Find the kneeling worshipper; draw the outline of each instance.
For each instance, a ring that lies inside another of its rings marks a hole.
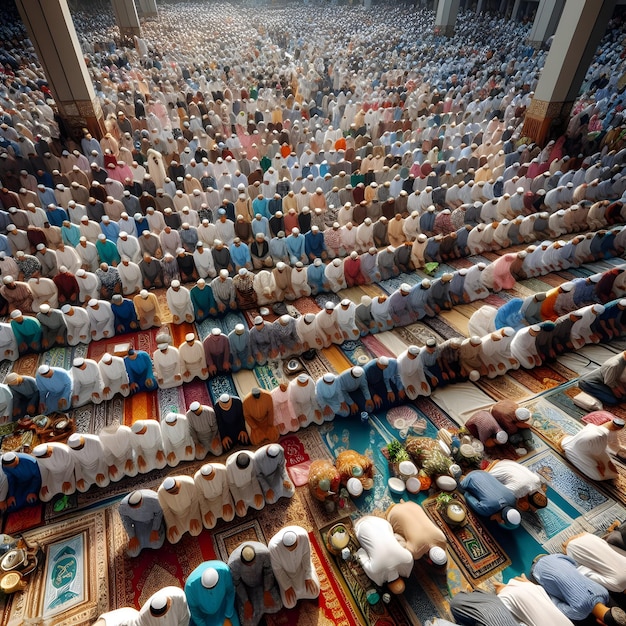
[[[118,294],[114,294],[111,300],[112,304],[111,308],[114,316],[114,322],[115,334],[119,335],[136,331],[139,327],[139,323],[136,310],[132,301],[128,298],[124,298]]]
[[[505,459],[492,461],[486,469],[486,471],[514,493],[517,499],[516,508],[521,511],[534,511],[547,506],[548,502],[545,492],[547,487],[541,480],[539,475],[523,465],[512,460]]]
[[[166,298],[169,309],[173,316],[173,324],[181,324],[184,322],[192,323],[195,319],[194,309],[189,290],[181,284],[179,280],[172,280],[171,284],[166,293]]]
[[[37,369],[36,382],[39,392],[39,402],[40,412],[45,415],[56,412],[62,412],[68,410],[71,402],[72,386],[72,379],[69,373],[65,370],[61,368],[53,367],[44,364]]]
[[[129,379],[130,389],[131,393],[155,390],[157,387],[157,381],[153,373],[153,368],[151,359],[147,352],[141,350],[137,351],[131,348],[124,360]]]
[[[242,401],[239,397],[230,395],[226,393],[220,396],[214,408],[218,427],[222,443],[223,450],[228,451],[235,445],[241,444],[245,445],[249,445],[249,436],[247,431],[244,417]]]
[[[365,376],[374,404],[377,408],[386,407],[394,403],[403,399],[406,395],[398,371],[396,359],[383,356],[371,360],[364,367]]]
[[[626,351],[625,351],[606,360],[602,366],[590,374],[579,381],[579,386],[581,390],[599,400],[604,404],[611,405],[619,404],[626,401]]]
[[[190,461],[195,459],[195,448],[186,417],[181,414],[169,412],[161,423],[161,431],[164,449],[169,467],[174,467],[183,461]]]
[[[67,339],[67,327],[63,313],[58,309],[52,308],[49,304],[45,303],[40,306],[40,312],[36,315],[41,327],[42,337],[41,345],[43,349],[47,350],[56,346],[64,347]],[[0,336],[0,354],[2,354],[3,343]],[[5,358],[7,357],[13,360],[10,355],[3,354]]]
[[[169,389],[181,385],[183,381],[181,371],[180,357],[178,349],[172,346],[166,341],[157,344],[157,349],[153,354],[154,373],[156,377],[159,388],[164,389]]]
[[[365,377],[363,368],[359,366],[355,366],[339,374],[338,379],[344,396],[347,400],[351,413],[356,413],[364,408],[367,411],[373,411],[374,405],[367,382],[367,378]]]
[[[162,508],[167,529],[167,538],[170,543],[178,543],[185,532],[189,532],[193,537],[199,535],[202,529],[199,505],[194,481],[192,477],[183,475],[165,477],[157,492],[159,502]]]
[[[141,330],[146,330],[155,326],[161,326],[162,315],[156,295],[147,291],[146,289],[142,289],[138,294],[134,296],[133,301],[139,320],[139,326]]]
[[[25,416],[32,416],[36,415],[39,407],[39,389],[35,378],[28,376],[23,376],[11,371],[6,377],[5,381],[10,390],[12,397],[12,416],[19,419]]]
[[[573,626],[572,622],[556,607],[542,586],[530,582],[523,573],[522,576],[510,579],[506,585],[500,582],[493,583],[498,597],[514,616],[518,620],[527,626],[543,626],[548,623],[552,626]]]
[[[111,355],[110,353],[105,353],[101,358],[98,364],[103,385],[102,396],[104,400],[110,400],[117,394],[127,397],[130,392],[130,383],[128,373],[126,369],[124,359],[120,357]]]
[[[255,387],[243,399],[243,412],[245,421],[249,429],[251,444],[255,446],[278,441],[279,435],[278,430],[274,423],[274,415],[272,397],[269,391]]]
[[[90,319],[86,310],[82,307],[66,304],[61,308],[67,328],[67,339],[69,346],[75,346],[81,343],[89,343],[91,339],[90,328]]]
[[[22,355],[30,351],[37,353],[41,351],[42,330],[40,322],[35,317],[25,317],[19,309],[16,309],[11,312],[11,328],[15,337],[20,355]]]
[[[7,384],[0,384],[0,425],[12,420],[13,414],[13,398],[11,390]]]
[[[266,504],[273,504],[283,497],[291,498],[295,493],[295,487],[290,479],[286,469],[284,450],[281,445],[275,443],[271,443],[256,450],[254,454],[254,467],[258,481],[262,489]]]
[[[213,560],[202,563],[191,572],[187,578],[184,589],[191,615],[191,620],[195,626],[214,626],[223,625],[240,626],[239,618],[235,608],[235,590],[231,572],[227,564],[218,560]]]
[[[204,353],[209,375],[213,376],[219,373],[227,373],[230,369],[230,347],[227,336],[217,327],[213,327],[209,335],[204,339],[203,343]]]
[[[230,490],[233,496],[233,500],[235,504],[235,510],[238,516],[242,517],[246,515],[249,506],[256,510],[260,510],[264,507],[265,502],[260,484],[255,471],[254,460],[254,453],[248,450],[244,450],[230,455],[226,460],[227,477]]]
[[[76,488],[75,480],[75,458],[70,448],[64,443],[50,442],[37,445],[33,450],[33,455],[37,461],[41,477],[41,488],[38,496],[42,502],[50,502],[58,493],[68,496],[75,492]]]
[[[533,435],[531,427],[531,420],[532,414],[528,408],[520,407],[517,403],[510,400],[502,400],[492,405],[490,412],[495,419],[502,428],[509,436],[509,442],[513,445],[518,445],[527,443],[532,444],[533,439]]]
[[[216,456],[221,455],[223,450],[214,409],[208,405],[202,405],[198,400],[191,403],[186,414],[186,418],[191,436],[195,446],[195,456],[197,460],[203,459],[209,451]]]
[[[138,472],[136,464],[135,452],[132,446],[132,431],[130,427],[115,422],[106,426],[99,431],[98,436],[102,444],[105,457],[105,461],[109,469],[110,480],[117,481],[125,476],[132,477],[136,476]]]
[[[102,339],[113,337],[115,334],[115,320],[110,302],[93,298],[88,301],[87,312],[89,317],[90,327],[91,339],[95,341]]]
[[[566,458],[583,474],[591,479],[600,481],[613,479],[618,477],[617,470],[608,452],[609,434],[609,423],[600,426],[593,424],[587,424],[574,435],[566,435],[560,440],[560,445]]]
[[[2,322],[0,324],[0,357],[4,360],[16,361],[19,357],[19,351],[17,342],[10,323]],[[42,323],[42,346],[46,336],[45,329]],[[47,348],[51,346],[43,346]]]
[[[498,445],[503,445],[507,443],[508,439],[508,435],[501,427],[489,411],[485,410],[480,410],[473,414],[467,421],[465,426],[472,436],[480,440],[487,448],[492,448]]]
[[[129,557],[137,557],[143,549],[160,549],[163,545],[165,538],[165,526],[163,516],[163,512],[156,493],[149,489],[141,489],[132,492],[125,497],[120,503],[118,511],[128,537],[128,543],[126,551]]]
[[[448,556],[446,551],[447,543],[445,535],[441,529],[431,521],[421,506],[412,501],[402,501],[397,504],[392,504],[387,510],[385,514],[387,521],[391,524],[394,534],[401,546],[407,549],[412,554],[414,561],[426,556],[433,565],[442,566],[448,562]]]
[[[193,332],[186,334],[184,343],[181,343],[178,349],[180,360],[180,370],[182,374],[182,378],[184,382],[190,382],[196,377],[202,380],[207,380],[209,372],[206,361],[203,344],[198,340]]]
[[[195,286],[191,288],[190,295],[194,310],[194,314],[196,322],[201,322],[211,315],[213,316],[217,315],[217,304],[213,295],[212,289],[203,278],[199,278]]]
[[[74,433],[68,439],[67,443],[73,454],[75,462],[76,489],[82,493],[88,491],[91,486],[95,484],[100,488],[108,486],[110,482],[109,473],[109,469],[106,463],[104,449],[98,435],[82,434]]]
[[[104,385],[102,380],[98,363],[92,359],[85,359],[81,357],[76,357],[73,361],[73,366],[71,371],[71,375],[73,383],[72,396],[72,406],[75,408],[91,402],[98,404],[103,401],[103,393]]]
[[[246,541],[238,546],[230,555],[228,559],[228,566],[231,572],[236,595],[236,602],[239,616],[243,626],[257,626],[265,614],[275,613],[282,608],[282,604],[278,587],[272,568],[269,549],[266,545],[256,541]]]
[[[1,470],[6,478],[7,488],[5,501],[0,502],[0,512],[7,511],[7,512],[16,511],[26,506],[33,505],[38,501],[38,497],[41,487],[41,474],[36,459],[29,454],[10,452],[3,453],[1,460]]]
[[[167,463],[163,446],[163,442],[161,432],[161,427],[158,421],[149,419],[135,421],[131,427],[132,434],[131,438],[132,446],[135,451],[137,458],[137,466],[140,473],[146,473],[156,469],[163,469]]]
[[[210,463],[204,465],[195,473],[194,477],[202,520],[204,527],[209,530],[213,528],[219,519],[229,522],[234,519],[235,511],[232,495],[229,489],[226,466],[219,463]]]
[[[320,583],[311,556],[311,549],[309,537],[305,529],[299,526],[293,525],[282,528],[271,539],[268,544],[272,568],[280,589],[280,593],[283,604],[286,608],[293,608],[299,599],[316,599],[320,592]]]
[[[168,586],[161,589],[148,598],[139,611],[139,617],[137,621],[137,626],[189,626],[190,622],[190,614],[185,593],[180,587]]]
[[[596,535],[585,532],[568,539],[564,544],[565,553],[574,560],[578,566],[578,571],[593,581],[601,585],[610,591],[621,594],[626,590],[626,556],[617,552],[607,542]]]
[[[600,624],[608,626],[626,626],[626,614],[622,609],[615,607],[609,608],[610,597],[609,592],[606,588],[586,576],[578,570],[575,561],[570,557],[563,554],[550,554],[542,556],[535,561],[531,570],[532,577],[543,587],[559,610],[572,621],[584,620],[592,614]]]
[[[287,430],[296,430],[299,428],[303,428],[314,422],[320,425],[324,420],[322,410],[317,401],[316,394],[316,385],[312,377],[307,374],[299,374],[296,378],[290,381],[287,390],[287,406],[286,413],[281,415],[278,411],[274,410],[275,421],[280,429],[281,425]],[[289,419],[293,421],[289,425]],[[276,393],[275,389],[272,394]]]
[[[492,626],[520,626],[517,620],[505,605],[496,595],[478,590],[471,592],[459,592],[450,600],[450,610],[457,623],[464,626]]]
[[[361,548],[355,553],[367,576],[379,586],[387,585],[389,590],[395,594],[402,594],[405,589],[405,584],[402,578],[407,578],[411,573],[414,562],[413,554],[400,544],[396,538],[391,524],[384,518],[369,515],[357,519],[354,524],[354,531]]]
[[[334,374],[330,372],[326,372],[322,377],[317,380],[315,388],[316,398],[321,409],[324,420],[331,420],[336,415],[346,417],[350,414],[349,398],[343,391],[339,378]]]
[[[492,475],[482,470],[475,470],[468,473],[459,485],[467,503],[472,510],[482,517],[488,517],[504,528],[511,530],[517,528],[521,522],[520,512],[515,508],[517,500],[515,494]]]

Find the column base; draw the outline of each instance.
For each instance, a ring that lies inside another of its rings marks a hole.
[[[545,42],[540,40],[538,41],[533,41],[529,40],[528,39],[527,44],[537,50],[541,50],[544,46]]]
[[[103,114],[99,101],[97,99],[92,102],[88,100],[82,101],[73,101],[57,102],[59,114],[67,126],[67,129],[74,139],[78,141],[83,138],[85,129],[95,138],[99,140],[106,134],[106,129]]]
[[[554,102],[539,100],[534,97],[526,113],[521,136],[527,137],[540,146],[543,146],[553,137],[561,136],[566,128],[574,102]]]
[[[436,35],[447,37],[451,37],[454,35],[455,29],[454,25],[435,25],[434,31]]]
[[[125,27],[119,27],[120,31],[121,38],[124,39],[126,38],[132,40],[134,36],[141,37],[141,31],[140,27],[132,27],[129,26]]]

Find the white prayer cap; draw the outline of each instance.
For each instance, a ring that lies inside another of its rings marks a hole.
[[[351,371],[352,375],[356,378],[360,378],[364,373],[364,371],[362,367],[358,366],[354,366]]]
[[[531,414],[530,410],[524,407],[521,407],[515,410],[515,416],[519,422],[520,421],[525,422],[529,420],[531,416]]]
[[[595,304],[592,308],[593,312],[598,315],[603,313],[605,311],[605,307],[603,305],[599,304]]]
[[[341,302],[341,305],[344,306],[349,306],[351,302],[348,298],[344,298]]]
[[[36,248],[37,251],[41,251],[41,250],[45,249],[45,245],[42,243],[41,243],[37,245]]]
[[[442,566],[446,564],[448,560],[448,556],[445,550],[438,546],[433,546],[429,551],[429,557],[434,565]]]
[[[46,455],[48,450],[48,448],[47,444],[38,444],[32,451],[33,456],[38,457],[42,457]]]
[[[521,522],[521,516],[520,512],[516,509],[512,507],[507,507],[503,512],[503,517],[504,521],[510,525],[514,526],[518,526]]]
[[[512,327],[508,326],[503,328],[502,329],[502,335],[505,337],[512,337],[515,335],[515,331]]]
[[[323,375],[323,381],[326,383],[330,383],[334,382],[335,378],[336,378],[335,375],[329,372],[328,372]]]
[[[49,304],[45,303],[40,305],[40,311],[45,314],[49,312],[51,308]]]
[[[381,365],[386,366],[389,364],[389,358],[385,356],[382,356],[378,358],[378,361]]]
[[[325,304],[324,308],[327,310],[334,310],[334,306],[333,302],[329,301],[328,300]]]
[[[228,270],[224,269],[220,270],[220,276],[224,278],[228,277],[229,273]]]
[[[263,323],[263,318],[260,316],[256,316],[253,321],[254,325],[259,325]]]
[[[86,271],[82,268],[81,268],[77,270],[76,275],[78,277],[83,277],[86,275]]]
[[[234,331],[238,334],[243,334],[243,333],[245,330],[245,328],[243,324],[240,323],[236,325]]]
[[[352,497],[359,497],[363,492],[363,485],[357,478],[353,477],[347,481],[347,489],[349,493]]]
[[[308,376],[305,374],[301,374],[297,377],[297,381],[303,384],[307,382],[308,380]]]
[[[472,370],[469,375],[469,380],[473,382],[477,382],[480,378],[480,374],[478,370]]]
[[[281,261],[277,263],[276,267],[279,271],[283,271],[286,267],[286,264],[283,262]]]
[[[195,412],[196,411],[201,407],[201,403],[198,401],[193,401],[189,407],[190,410]]]
[[[208,463],[201,467],[200,471],[203,476],[209,476],[213,474],[214,470],[212,464]]]
[[[289,548],[296,544],[297,540],[297,536],[295,532],[289,530],[289,531],[285,532],[282,539],[282,542],[284,546]]]
[[[110,353],[106,353],[102,356],[101,361],[102,361],[106,364],[110,364],[112,361],[112,356]]]
[[[4,285],[5,284],[10,284],[14,282],[14,278],[12,276],[8,275],[3,278]]]
[[[168,491],[172,490],[176,485],[176,482],[174,478],[170,476],[169,476],[163,481],[162,485],[165,490]]]
[[[72,448],[74,448],[80,446],[84,441],[83,437],[79,434],[75,433],[71,435],[70,436],[67,441],[67,445]]]
[[[40,375],[44,375],[50,372],[50,366],[46,364],[42,364],[38,369],[37,372]]]
[[[425,242],[427,240],[427,236],[424,234],[419,234],[417,240],[421,243]]]
[[[304,319],[308,324],[312,323],[315,319],[315,315],[312,313],[307,313],[306,315],[305,313]]]
[[[171,281],[171,286],[175,288],[180,287],[180,281],[176,279],[175,279]]]
[[[337,258],[335,258],[332,263],[335,267],[339,267],[342,263],[341,259]]]
[[[411,289],[411,286],[407,283],[402,283],[400,286],[400,291],[405,293],[409,293]]]
[[[193,341],[195,340],[195,336],[194,333],[187,333],[185,336],[185,341]]]
[[[358,258],[358,252],[356,251],[352,251],[350,254],[350,258],[354,259]]]
[[[243,267],[241,269],[240,267],[239,273],[238,271],[239,276],[244,276],[248,274],[248,272],[247,268]]]
[[[140,292],[140,296],[144,299],[148,299],[147,298],[149,294],[149,293],[146,289],[142,289]]]
[[[420,350],[418,346],[414,345],[410,345],[408,349],[408,353],[415,356],[419,354]]]
[[[177,420],[177,416],[174,412],[170,412],[166,415],[165,420],[165,422],[169,424],[175,423]]]
[[[212,589],[216,586],[219,581],[219,574],[215,568],[210,567],[205,570],[202,574],[201,579],[201,583],[204,588],[208,589]]]
[[[421,281],[421,286],[424,288],[429,288],[431,285],[431,281],[428,279],[426,278]]]
[[[508,440],[508,434],[504,431],[502,430],[497,432],[495,437],[498,444],[505,444]]]
[[[157,348],[160,350],[164,350],[168,348],[169,344],[170,343],[165,342],[161,342],[157,344]]]
[[[85,359],[81,357],[76,357],[73,361],[73,367],[80,368],[85,363]]]
[[[17,456],[15,452],[11,451],[7,452],[2,455],[2,463],[8,465],[14,463],[18,457]]]
[[[95,298],[91,298],[88,303],[88,306],[92,308],[98,305],[98,300]]]
[[[315,258],[314,262],[314,266],[321,266],[322,264],[322,259],[318,257],[319,258]]]

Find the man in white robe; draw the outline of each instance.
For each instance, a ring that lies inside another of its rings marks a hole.
[[[16,361],[19,356],[19,351],[17,342],[10,323],[0,322],[0,358],[12,361]]]
[[[131,429],[132,433],[131,442],[137,456],[137,466],[140,473],[146,473],[156,469],[162,469],[166,466],[167,462],[164,450],[161,432],[161,427],[158,421],[150,419],[138,420],[132,424]]]
[[[183,461],[195,460],[195,447],[186,416],[181,414],[169,412],[161,424],[161,431],[166,458],[169,466],[174,467]]]
[[[523,328],[517,331],[512,339],[510,346],[511,350],[511,354],[525,369],[531,369],[542,364],[542,360],[539,356],[536,344],[536,338],[541,329],[540,325],[534,325],[529,327]]]
[[[157,493],[163,512],[167,530],[167,537],[170,543],[178,543],[185,532],[189,532],[193,537],[199,535],[202,530],[200,511],[195,483],[192,477],[183,475],[167,477],[159,487]]]
[[[324,272],[325,277],[329,284],[330,291],[336,292],[347,287],[344,274],[343,263],[341,259],[337,258],[330,263],[326,265]]]
[[[190,382],[196,377],[202,380],[206,380],[208,376],[208,370],[203,345],[195,336],[194,333],[187,333],[185,340],[178,348],[180,360],[180,369],[184,382]]]
[[[341,301],[339,306],[335,307],[335,314],[339,328],[342,332],[344,339],[353,341],[360,337],[360,333],[355,321],[356,305],[350,300],[346,298]]]
[[[210,451],[213,455],[218,456],[222,454],[222,445],[214,409],[208,405],[202,405],[198,400],[191,403],[186,414],[186,418],[189,426],[190,433],[195,445],[196,459],[203,459],[206,455]]]
[[[132,446],[132,433],[131,428],[125,425],[116,424],[112,424],[101,429],[98,435],[102,444],[105,456],[105,461],[109,469],[109,475],[111,480],[116,481],[120,480],[123,476],[133,477],[137,475],[138,471],[136,464],[135,452]]]
[[[94,622],[93,626],[138,626],[140,614],[134,607],[123,607],[101,614],[96,622]]]
[[[419,358],[420,347],[413,345],[399,355],[397,361],[398,374],[408,397],[414,399],[421,395],[426,396],[430,395],[431,389],[421,366],[421,362]]]
[[[402,577],[406,578],[410,575],[413,567],[414,559],[410,551],[402,547],[394,535],[392,526],[386,519],[369,515],[359,518],[354,524],[354,530],[361,547],[357,552],[357,557],[367,576],[379,586],[387,584],[390,591],[395,594],[403,593],[405,586]]]
[[[496,478],[500,482],[514,493],[517,499],[517,509],[525,511],[530,508],[533,510],[540,508],[544,508],[547,504],[547,499],[545,494],[546,486],[543,484],[539,475],[526,467],[512,460],[505,459],[493,461],[487,468],[486,471]]]
[[[90,402],[98,404],[104,400],[103,393],[104,385],[102,380],[98,363],[92,359],[85,359],[81,357],[76,357],[73,361],[73,365],[71,373],[73,383],[72,394],[72,407],[78,407]]]
[[[121,262],[117,267],[118,272],[122,285],[122,291],[125,296],[131,295],[142,289],[142,275],[138,263],[125,256],[121,258]]]
[[[61,310],[64,315],[67,328],[67,341],[70,346],[75,346],[82,342],[86,344],[91,341],[90,326],[90,321],[89,316],[86,310],[80,307],[75,307],[66,303]]]
[[[288,392],[288,397],[294,416],[298,421],[300,429],[314,423],[321,424],[324,420],[321,408],[318,403],[315,391],[315,382],[308,374],[300,374],[289,383]]]
[[[118,393],[125,397],[129,396],[130,390],[130,384],[128,375],[123,358],[106,353],[101,358],[98,365],[103,385],[102,396],[103,400],[110,400]]]
[[[323,342],[317,330],[316,315],[312,313],[308,313],[301,316],[296,320],[296,329],[303,351],[307,351],[311,349],[318,349],[323,347]]]
[[[167,389],[182,385],[182,379],[180,357],[178,349],[169,345],[167,342],[158,343],[157,350],[153,353],[152,358],[154,365],[154,371],[158,384],[161,389]]]
[[[265,504],[263,493],[256,475],[254,465],[254,455],[251,451],[245,450],[231,454],[226,460],[226,464],[228,482],[233,498],[237,515],[241,517],[245,516],[249,507],[259,510],[263,508]]]
[[[139,612],[139,616],[137,620],[136,626],[188,626],[190,622],[190,614],[185,594],[183,590],[178,587],[170,586],[166,586],[155,593],[144,603]]]
[[[0,385],[0,424],[5,423],[13,418],[13,398],[10,387],[4,383]]]
[[[325,348],[329,347],[334,343],[340,344],[344,341],[343,334],[337,322],[334,303],[327,301],[323,309],[316,314],[316,322],[317,334]]]
[[[613,479],[618,476],[617,470],[611,459],[607,449],[609,437],[609,431],[606,424],[599,426],[595,424],[588,424],[574,435],[567,435],[561,440],[560,444],[565,456],[578,470],[591,479],[600,481]]]
[[[57,442],[38,444],[33,450],[33,455],[36,459],[42,479],[39,497],[43,502],[49,502],[57,494],[71,495],[76,489],[75,466],[75,457],[72,451],[66,444]]]
[[[292,525],[283,528],[274,535],[268,544],[273,571],[279,586],[283,605],[287,608],[293,608],[299,599],[316,599],[320,592],[320,583],[311,556],[311,549],[309,537],[305,529],[299,526]]]
[[[173,322],[176,324],[181,324],[184,322],[193,323],[195,319],[194,310],[189,290],[185,287],[181,285],[179,280],[173,280],[166,293],[167,304],[173,316]]]
[[[235,515],[235,508],[231,492],[228,485],[226,465],[218,463],[204,464],[194,475],[194,482],[196,486],[200,510],[204,527],[210,530],[216,525],[218,519],[222,519],[226,522],[232,521]]]
[[[37,276],[29,279],[27,283],[33,295],[32,311],[35,313],[39,312],[41,305],[45,303],[49,304],[51,308],[58,308],[58,290],[56,284],[49,278]]]
[[[101,488],[109,485],[109,471],[105,460],[104,449],[97,435],[83,434],[74,433],[69,438],[67,443],[72,452],[75,462],[76,489],[82,493],[86,492],[94,483]]]
[[[80,303],[84,304],[88,303],[91,299],[97,299],[100,294],[100,282],[96,274],[92,272],[87,272],[83,269],[79,269],[76,274],[77,281],[79,288],[79,299]]]
[[[87,311],[89,318],[91,339],[95,341],[106,338],[114,337],[115,333],[115,319],[111,304],[104,300],[100,300],[93,298],[89,300]]]

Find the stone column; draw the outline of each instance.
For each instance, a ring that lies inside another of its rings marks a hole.
[[[476,13],[479,14],[482,12],[483,8],[483,0],[478,0],[476,8]]]
[[[94,137],[99,139],[106,133],[101,106],[96,96],[84,59],[66,0],[16,0],[16,5],[32,42],[53,94],[60,115],[66,123],[69,131],[75,139],[82,139],[83,129],[87,129]]]
[[[567,126],[568,118],[591,61],[614,10],[616,0],[606,0],[602,2],[589,2],[585,0],[567,0],[555,36],[532,101],[526,113],[522,136],[528,137],[538,144],[543,146],[550,138],[560,136]]]
[[[513,8],[511,15],[511,20],[517,20],[518,17],[521,0],[515,0]]]
[[[454,34],[456,18],[459,10],[460,0],[439,0],[437,5],[435,23],[435,29],[440,34],[444,36],[451,36]]]
[[[116,22],[119,28],[122,39],[128,39],[132,40],[133,36],[141,36],[140,24],[134,0],[111,0],[115,16]]]
[[[142,16],[147,17],[158,17],[158,12],[156,0],[139,0],[139,10]]]
[[[540,48],[555,32],[565,4],[565,0],[540,0],[538,8],[528,40],[529,44],[536,48]]]

